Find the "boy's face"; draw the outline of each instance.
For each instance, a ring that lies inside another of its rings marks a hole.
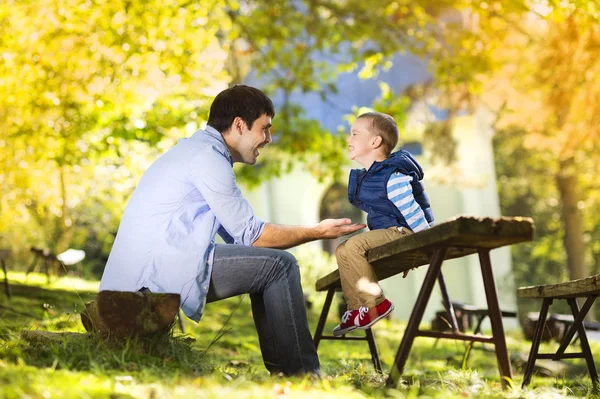
[[[360,163],[367,155],[371,155],[373,150],[373,140],[376,136],[370,132],[369,128],[370,128],[372,122],[367,118],[360,118],[353,123],[351,127],[350,133],[346,140],[348,144],[349,153],[349,157],[351,160],[355,160]]]

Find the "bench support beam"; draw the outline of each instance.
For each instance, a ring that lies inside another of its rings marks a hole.
[[[327,296],[324,304],[313,340],[316,349],[317,349],[321,340],[356,340],[367,341],[368,343],[373,363],[375,369],[378,373],[382,374],[382,367],[374,335],[371,328],[365,330],[365,337],[346,337],[345,335],[337,337],[333,336],[324,336],[323,333],[328,313],[329,313],[335,292],[335,288],[329,288],[327,292]]]
[[[525,370],[522,386],[524,389],[530,382],[538,352],[548,312],[549,306],[552,304],[553,300],[552,298],[544,298],[540,312],[538,317],[538,321],[536,327],[532,341],[532,347],[530,351],[527,364]]]
[[[420,291],[417,298],[406,329],[386,383],[387,386],[396,386],[399,379],[402,374],[415,338],[419,330],[419,326],[434,285],[439,274],[447,251],[446,247],[435,250]]]
[[[500,374],[504,385],[509,385],[509,380],[512,380],[512,372],[504,332],[502,320],[502,313],[499,307],[498,297],[493,274],[490,257],[489,250],[480,250],[478,251],[488,309],[494,342],[496,355],[499,367]]]
[[[488,307],[488,311],[493,333],[492,337],[477,336],[459,333],[455,317],[450,317],[453,333],[438,333],[419,330],[419,326],[436,280],[440,283],[444,304],[450,315],[455,315],[441,274],[441,267],[448,251],[448,247],[441,247],[434,252],[420,291],[412,312],[405,332],[396,356],[395,361],[386,384],[389,387],[396,386],[403,372],[415,337],[420,336],[426,336],[439,338],[458,339],[474,342],[488,342],[494,344],[501,378],[504,386],[508,386],[512,377],[512,371],[505,339],[502,321],[502,313],[499,306],[497,293],[488,249],[478,250],[481,269]]]
[[[450,299],[442,273],[440,272],[438,276],[438,281],[440,288],[442,296],[443,303],[448,315],[448,319],[451,325],[453,333],[459,333],[460,331],[458,326],[458,322],[456,318],[456,314],[451,300]]]
[[[579,311],[577,303],[575,299],[569,299],[568,302],[571,308],[573,315],[576,320],[570,328],[573,329],[577,327],[580,340],[580,344],[583,352],[594,388],[598,388],[600,381],[588,340],[585,328],[583,324],[583,320],[598,296],[592,296],[587,299],[580,313]]]
[[[592,297],[588,297],[583,307],[580,311],[575,298],[566,299],[571,309],[571,311],[574,317],[574,322],[568,329],[557,351],[553,360],[559,360],[562,356],[574,337],[575,333],[579,331],[579,325],[583,326],[583,322],[585,317],[591,308],[596,298],[595,296],[590,296]],[[580,341],[582,338],[580,335]],[[583,342],[580,344],[583,346]]]

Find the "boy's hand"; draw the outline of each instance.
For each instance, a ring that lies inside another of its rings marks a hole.
[[[316,230],[318,234],[319,238],[327,239],[328,238],[336,238],[355,232],[367,226],[364,224],[354,223],[348,218],[343,218],[341,219],[326,219],[322,221],[316,226]]]

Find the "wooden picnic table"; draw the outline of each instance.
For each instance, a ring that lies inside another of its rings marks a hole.
[[[507,350],[502,319],[489,252],[493,249],[504,246],[532,240],[534,231],[533,219],[520,217],[487,218],[469,217],[458,217],[426,230],[407,236],[373,249],[367,255],[367,259],[373,266],[379,281],[423,265],[429,265],[419,293],[409,319],[407,327],[399,347],[387,382],[388,386],[397,384],[409,355],[416,336],[489,343],[494,345],[500,374],[505,385],[508,378],[512,380],[512,372]],[[452,304],[441,271],[443,260],[463,257],[474,253],[478,253],[492,330],[491,337],[460,332]],[[327,291],[328,293],[314,338],[317,347],[321,339],[364,339],[368,341],[375,366],[381,368],[373,335],[369,328],[366,332],[366,338],[354,337],[331,337],[323,336],[323,330],[334,292],[341,287],[338,269],[337,270],[318,280],[316,287],[317,291]],[[452,332],[445,332],[420,330],[419,326],[436,280],[439,283],[443,301],[452,325]]]

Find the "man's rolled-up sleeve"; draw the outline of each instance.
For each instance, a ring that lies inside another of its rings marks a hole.
[[[199,154],[190,162],[189,175],[193,185],[198,189],[224,230],[232,237],[235,244],[251,246],[263,232],[265,223],[255,215],[250,203],[243,197],[236,181],[232,166],[225,156],[212,148]]]

